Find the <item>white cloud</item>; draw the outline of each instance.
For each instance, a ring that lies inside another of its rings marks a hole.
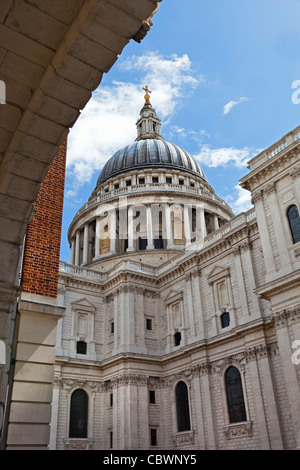
[[[181,98],[188,95],[200,82],[204,80],[202,76],[196,78],[193,74],[189,57],[185,54],[181,56],[175,55],[168,57],[153,52],[146,55],[132,57],[120,63],[120,68],[127,73],[134,72],[134,82],[115,81],[109,86],[100,86],[86,106],[71,132],[69,136],[67,166],[67,182],[72,180],[72,186],[77,188],[81,185],[89,182],[95,171],[99,172],[107,160],[119,149],[134,141],[136,137],[135,123],[139,117],[139,113],[143,105],[143,87],[147,84],[152,92],[151,102],[161,120],[173,115]]]
[[[249,98],[245,97],[241,97],[239,100],[235,101],[233,101],[233,100],[227,103],[224,107],[223,113],[226,115],[227,114],[232,110],[232,108],[241,103],[247,101],[249,101]]]
[[[229,204],[233,211],[236,215],[242,212],[246,212],[252,208],[253,206],[251,202],[251,193],[243,188],[239,185],[234,186],[235,194],[231,194],[224,198],[227,203]]]
[[[247,166],[247,162],[257,153],[252,150],[248,148],[237,149],[233,147],[212,149],[209,145],[204,145],[198,154],[194,156],[199,162],[209,167],[214,167],[225,166],[231,163],[235,167],[240,169]]]

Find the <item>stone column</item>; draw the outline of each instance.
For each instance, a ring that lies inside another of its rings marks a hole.
[[[198,267],[192,272],[192,282],[195,299],[195,303],[196,317],[198,317],[198,330],[197,334],[200,339],[203,339],[205,335],[205,327],[204,314],[202,306],[202,302],[200,288],[200,279],[201,273]]]
[[[282,371],[285,381],[287,396],[290,407],[290,418],[294,425],[296,448],[300,450],[300,388],[296,368],[300,365],[295,365],[292,360],[293,351],[291,347],[291,340],[289,332],[289,322],[291,322],[294,326],[296,322],[299,325],[300,308],[296,309],[284,310],[273,315],[272,320],[276,330],[277,342],[283,366],[283,370]]]
[[[76,235],[75,255],[75,265],[78,266],[79,266],[80,250],[80,230],[77,230]]]
[[[283,271],[283,275],[291,271],[291,262],[286,237],[284,233],[282,219],[279,208],[276,192],[276,187],[275,183],[270,183],[264,188],[264,193],[267,197],[272,217],[274,228],[274,232],[280,260],[280,271],[284,270]]]
[[[204,239],[207,235],[206,225],[205,218],[205,212],[203,207],[199,209],[200,213],[199,215],[200,219],[200,230],[202,235],[202,239]]]
[[[146,379],[145,379],[140,382],[139,387],[139,408],[138,406],[139,414],[139,418],[142,422],[142,426],[140,426],[140,438],[142,449],[146,450],[150,448],[150,440],[149,417],[148,405],[149,401],[149,394]]]
[[[184,205],[184,227],[185,237],[186,247],[188,247],[191,243],[191,223],[190,217],[191,207],[188,205]]]
[[[192,275],[193,274],[189,273],[185,275],[186,285],[186,295],[188,308],[188,312],[190,331],[190,337],[188,341],[188,343],[195,341],[196,332],[195,323],[192,292]]]
[[[119,346],[118,341],[119,321],[119,290],[116,290],[114,294],[114,348],[113,353],[117,354]]]
[[[239,289],[239,294],[241,305],[241,312],[242,316],[248,314],[248,305],[246,291],[244,278],[241,261],[240,252],[240,247],[234,246],[232,249],[232,253],[234,254],[234,258],[235,266],[237,281]]]
[[[129,252],[133,252],[134,250],[134,239],[133,220],[133,208],[131,205],[128,210],[128,247],[126,251]]]
[[[267,223],[265,213],[263,202],[263,191],[257,191],[252,194],[252,203],[254,204],[255,208],[258,226],[261,240],[261,244],[263,251],[265,267],[266,267],[266,281],[271,280],[271,276],[276,272],[275,262]]]
[[[137,318],[138,326],[137,331],[138,329],[138,346],[139,352],[147,354],[147,349],[145,345],[145,325],[144,304],[144,290],[141,288],[137,288],[136,291],[137,300],[136,298],[137,306],[137,312],[139,312],[139,314]]]
[[[87,222],[84,226],[84,232],[83,249],[83,260],[82,264],[84,265],[88,263],[88,250],[89,232],[89,225]]]
[[[210,373],[210,368],[209,364],[200,364],[200,379],[203,395],[204,407],[206,411],[207,431],[207,450],[216,450],[216,443],[214,423],[214,416],[212,402],[211,398]]]
[[[135,320],[134,297],[134,292],[132,286],[125,286],[120,289],[121,296],[120,294],[120,330],[121,332],[120,349],[123,352],[136,352],[135,335]]]
[[[72,238],[71,241],[71,247],[70,260],[70,264],[73,265],[75,264],[75,243],[76,243],[74,238]]]
[[[217,214],[214,214],[214,225],[215,231],[219,229],[220,227],[219,228],[219,223]]]
[[[153,237],[153,223],[152,218],[151,205],[148,205],[146,209],[147,211],[147,250],[155,249],[154,248]]]
[[[248,365],[250,378],[252,387],[253,401],[255,405],[256,417],[256,425],[257,425],[260,443],[260,450],[271,450],[269,435],[267,425],[267,419],[265,411],[262,393],[262,385],[260,379],[257,361],[256,358],[256,348],[252,348],[247,350],[247,357],[249,361]]]
[[[171,212],[170,206],[168,203],[165,207],[165,222],[166,226],[165,235],[167,239],[167,249],[170,249],[174,248],[173,237],[172,225]]]
[[[100,254],[100,231],[101,221],[100,217],[97,217],[96,222],[95,240],[95,259],[99,258]]]
[[[246,272],[246,278],[248,282],[250,289],[250,293],[252,305],[251,316],[256,317],[260,317],[261,311],[260,302],[258,296],[254,292],[257,286],[255,276],[255,267],[252,258],[252,244],[250,240],[246,240],[246,241],[242,243],[241,248],[245,262],[244,264],[244,268]]]
[[[118,395],[119,411],[118,416],[114,420],[115,425],[118,427],[117,437],[118,435],[117,449],[128,450],[138,449],[138,392],[137,385],[135,382],[135,378],[129,375],[124,376],[120,375],[118,379]],[[147,423],[146,414],[145,418]]]
[[[57,434],[58,420],[59,402],[60,390],[59,381],[55,381],[54,384],[52,398],[51,414],[50,433],[49,446],[49,450],[56,450]]]
[[[116,209],[110,211],[110,252],[113,254],[117,253],[116,252],[116,248],[117,228],[117,218]]]
[[[199,376],[195,376],[194,378],[193,376],[193,384],[195,396],[199,398],[197,399],[196,414],[196,419],[198,434],[198,444],[197,449],[202,450],[206,450],[205,433],[204,416],[202,403],[201,396],[201,389],[200,378]]]

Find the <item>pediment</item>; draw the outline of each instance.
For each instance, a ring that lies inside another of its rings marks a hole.
[[[96,308],[94,304],[93,304],[86,298],[82,298],[78,300],[71,303],[72,307],[76,309],[85,308],[90,310],[93,309],[93,310]]]
[[[211,270],[207,276],[207,278],[209,282],[213,282],[223,277],[229,276],[230,274],[230,266],[219,265],[215,265]]]
[[[169,304],[176,301],[181,300],[183,297],[183,292],[185,292],[181,289],[171,289],[165,298],[166,299],[164,299],[167,304]]]

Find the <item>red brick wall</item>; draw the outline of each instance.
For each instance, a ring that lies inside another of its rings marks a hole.
[[[60,147],[58,153],[55,158],[50,167],[47,175],[41,186],[35,205],[36,212],[34,217],[28,226],[26,237],[23,260],[22,283],[23,291],[25,292],[52,297],[57,297],[57,289],[59,265],[62,221],[64,191],[66,159],[67,147],[67,140]]]

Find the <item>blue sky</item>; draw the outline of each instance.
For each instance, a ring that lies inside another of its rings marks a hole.
[[[99,174],[105,162],[119,149],[132,142],[136,137],[135,123],[144,102],[143,86],[148,85],[152,91],[151,102],[162,122],[162,134],[165,139],[181,146],[199,161],[210,183],[218,195],[231,205],[236,214],[251,207],[249,194],[238,187],[239,180],[248,173],[247,161],[263,149],[268,147],[299,125],[300,99],[292,100],[300,86],[299,46],[300,42],[300,0],[179,0],[163,0],[157,13],[153,18],[153,27],[140,45],[131,40],[113,67],[106,75],[69,135],[61,253],[61,260],[69,262],[68,227],[78,209],[86,203],[95,186]]]

